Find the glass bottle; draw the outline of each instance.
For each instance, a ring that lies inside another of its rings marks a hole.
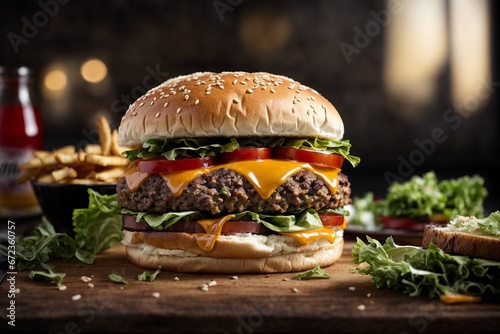
[[[0,214],[26,214],[39,211],[38,203],[29,182],[19,183],[18,179],[22,172],[18,168],[19,164],[33,158],[33,150],[43,149],[43,130],[39,107],[33,102],[34,96],[33,83],[30,71],[27,67],[18,67],[14,68],[0,67]]]

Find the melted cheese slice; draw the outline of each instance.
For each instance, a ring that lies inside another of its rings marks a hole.
[[[213,248],[217,240],[221,233],[224,223],[230,219],[231,215],[225,216],[213,219],[204,219],[196,221],[204,228],[206,233],[194,233],[197,244],[204,252],[210,252]],[[325,227],[321,228],[300,232],[281,232],[280,234],[291,237],[298,241],[301,245],[306,245],[318,239],[325,239],[332,243],[335,241],[336,235],[335,231],[333,227]],[[345,224],[339,227],[341,228],[345,228]]]
[[[335,168],[313,166],[307,163],[284,160],[266,159],[264,160],[253,160],[214,165],[214,166],[191,170],[161,174],[172,192],[175,196],[180,196],[185,188],[192,180],[201,175],[212,172],[218,169],[225,168],[232,170],[244,176],[255,188],[262,198],[266,199],[274,192],[276,188],[282,184],[291,176],[301,170],[305,170],[313,173],[324,182],[329,189],[330,193],[334,194],[337,190],[338,184],[338,175],[341,169]],[[125,177],[130,191],[137,191],[146,178],[148,174],[137,171],[130,167],[125,173]]]

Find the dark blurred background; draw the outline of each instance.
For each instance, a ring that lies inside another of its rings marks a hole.
[[[361,164],[354,169],[346,164],[343,171],[349,175],[355,197],[369,191],[382,196],[391,180],[434,170],[440,178],[479,174],[485,178],[489,193],[486,204],[486,212],[498,209],[499,123],[498,109],[500,84],[498,61],[499,2],[484,0],[453,0],[333,1],[329,0],[295,1],[218,0],[208,1],[128,1],[122,0],[100,1],[53,0],[25,1],[3,1],[0,5],[1,38],[0,47],[0,65],[28,65],[35,71],[35,81],[45,125],[45,147],[49,149],[68,144],[80,146],[96,140],[96,115],[104,114],[117,126],[129,103],[168,78],[197,71],[220,71],[227,70],[266,71],[291,77],[319,91],[335,105],[343,118],[346,130],[344,138],[352,140],[352,153],[362,158]]]

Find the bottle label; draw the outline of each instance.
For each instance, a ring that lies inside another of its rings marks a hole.
[[[23,172],[18,167],[20,164],[29,160],[33,157],[32,150],[6,147],[0,147],[0,207],[15,207],[32,206],[33,202],[28,198],[33,196],[31,186],[29,182],[19,183],[18,179]]]

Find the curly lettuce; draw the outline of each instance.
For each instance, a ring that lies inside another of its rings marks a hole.
[[[175,160],[176,158],[199,157],[206,157],[213,156],[223,152],[231,152],[241,147],[249,146],[258,147],[289,147],[293,148],[314,150],[332,153],[341,155],[355,167],[359,164],[360,158],[356,156],[350,155],[350,151],[351,145],[349,140],[300,139],[255,137],[256,138],[214,138],[192,139],[148,139],[140,148],[123,152],[129,160],[142,159],[152,159],[165,158],[169,160]]]
[[[500,262],[483,259],[476,259],[465,256],[451,255],[446,253],[431,243],[427,249],[413,246],[401,246],[394,243],[392,237],[387,238],[386,242],[382,244],[377,240],[367,237],[367,245],[359,237],[352,250],[353,261],[357,264],[366,264],[355,269],[359,274],[371,276],[373,284],[378,288],[390,288],[411,296],[427,296],[431,298],[441,298],[456,294],[474,295],[484,297],[500,297]]]

